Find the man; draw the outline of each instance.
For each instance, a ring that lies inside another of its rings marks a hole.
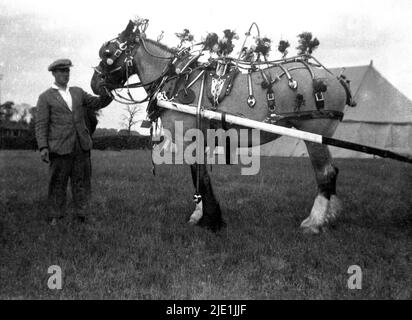
[[[98,97],[92,96],[78,87],[69,87],[70,69],[73,65],[69,59],[60,59],[53,62],[48,68],[55,80],[53,85],[39,96],[37,107],[37,115],[35,125],[36,137],[42,161],[50,164],[49,172],[50,176],[48,194],[48,198],[50,209],[48,219],[53,226],[58,220],[64,217],[67,185],[70,177],[72,195],[77,219],[81,222],[85,222],[87,206],[91,193],[91,172],[90,151],[92,144],[90,132],[86,125],[85,119],[87,108],[95,111],[109,105],[112,100],[109,96],[105,95]]]

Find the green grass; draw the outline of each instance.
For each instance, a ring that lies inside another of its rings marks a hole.
[[[410,165],[387,160],[335,160],[341,171],[338,180],[338,192],[344,204],[344,213],[336,225],[318,236],[303,235],[299,227],[300,223],[309,213],[316,193],[314,174],[307,158],[261,158],[261,172],[255,176],[240,176],[240,166],[214,166],[210,176],[228,228],[216,234],[184,223],[195,207],[191,200],[193,189],[188,166],[157,166],[157,177],[151,175],[150,153],[144,151],[102,152],[93,150],[93,197],[90,215],[95,220],[93,224],[78,225],[69,218],[54,228],[44,222],[48,167],[40,162],[39,154],[31,151],[0,151],[1,192],[0,241],[0,299],[11,299],[258,299],[411,299],[412,278],[411,273],[412,208],[411,204],[412,172]],[[50,290],[47,286],[49,265],[59,265],[63,271],[63,290]],[[363,290],[348,290],[349,265],[359,265],[363,272]]]

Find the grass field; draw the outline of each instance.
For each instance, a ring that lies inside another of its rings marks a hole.
[[[68,218],[53,228],[44,221],[47,186],[47,165],[40,163],[39,154],[32,151],[0,151],[1,194],[0,241],[0,299],[13,299],[252,299],[412,299],[412,205],[412,167],[406,164],[383,160],[335,160],[341,172],[338,181],[338,192],[344,205],[344,212],[336,226],[317,236],[303,235],[299,227],[300,223],[309,213],[317,190],[309,160],[305,158],[261,158],[261,172],[255,176],[239,176],[239,166],[213,166],[211,178],[228,227],[217,234],[184,223],[194,208],[192,201],[193,189],[188,166],[157,166],[157,177],[151,175],[150,153],[146,151],[93,151],[93,199],[90,215],[94,220],[92,224],[80,225]],[[52,265],[59,265],[63,271],[63,290],[48,290],[48,269]],[[363,274],[361,290],[348,290],[348,267],[359,264]]]

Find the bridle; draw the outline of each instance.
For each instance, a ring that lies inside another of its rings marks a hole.
[[[116,101],[123,104],[131,104],[142,103],[148,101],[157,94],[157,89],[163,85],[171,73],[173,63],[177,58],[179,54],[175,54],[169,57],[159,56],[152,53],[147,47],[145,39],[146,37],[144,32],[147,28],[148,21],[144,20],[143,22],[136,24],[137,30],[130,35],[126,41],[122,42],[120,40],[120,36],[109,41],[104,44],[103,47],[111,43],[115,45],[116,49],[113,55],[113,60],[111,57],[106,59],[104,63],[108,66],[115,65],[115,63],[124,53],[125,59],[121,65],[112,69],[109,67],[103,67],[101,64],[93,69],[102,77],[104,77],[104,84],[102,85],[107,94],[111,96]],[[141,82],[129,83],[129,77],[137,71],[134,62],[134,55],[140,44],[141,44],[146,53],[152,57],[165,60],[169,60],[169,62],[159,76],[154,80],[147,82]],[[140,88],[142,87],[147,88],[147,96],[141,100],[134,99],[130,92],[130,89],[135,88]],[[109,82],[105,79],[110,79],[112,74],[123,71],[126,80],[122,80],[123,84],[117,85],[109,81]],[[127,89],[127,93],[128,97],[123,97],[116,89]]]

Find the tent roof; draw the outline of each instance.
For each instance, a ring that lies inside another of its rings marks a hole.
[[[412,123],[412,102],[380,74],[373,66],[372,61],[370,65],[364,66],[347,67],[343,73],[350,82],[351,90],[357,105],[355,108],[346,107],[345,114],[343,122],[361,122],[384,123]],[[330,70],[337,75],[341,74],[342,68],[331,68]]]

